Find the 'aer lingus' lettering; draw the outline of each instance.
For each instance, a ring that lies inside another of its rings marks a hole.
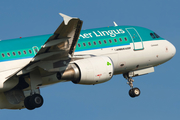
[[[88,33],[80,34],[79,38],[84,38],[82,39],[88,38],[99,37],[108,36],[112,37],[116,37],[117,34],[123,34],[126,32],[124,30],[120,29],[115,29],[117,30],[112,30],[102,31],[98,30],[96,31],[92,31],[92,33]]]

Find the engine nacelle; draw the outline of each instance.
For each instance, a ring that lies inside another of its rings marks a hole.
[[[112,60],[108,57],[100,56],[101,57],[96,57],[84,59],[78,60],[73,62],[71,65],[70,69],[66,70],[63,74],[64,75],[60,75],[60,73],[57,74],[57,78],[59,79],[66,80],[70,80],[74,83],[79,84],[83,84],[88,85],[102,83],[107,81],[111,79],[113,75],[114,71],[114,68]]]

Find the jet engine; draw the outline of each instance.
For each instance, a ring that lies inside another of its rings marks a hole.
[[[113,75],[114,71],[114,66],[112,61],[109,57],[101,56],[99,57],[95,57],[73,61],[65,72],[63,73],[58,72],[57,74],[57,78],[60,80],[71,80],[73,83],[78,84],[91,85],[105,82],[111,79]]]

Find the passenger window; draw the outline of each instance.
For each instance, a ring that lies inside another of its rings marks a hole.
[[[10,57],[10,53],[7,53],[8,57]]]
[[[38,53],[38,49],[35,49],[35,52]]]
[[[117,42],[117,39],[114,39],[114,42]]]
[[[78,42],[78,47],[82,47],[81,46]]]
[[[153,33],[150,33],[151,36],[154,40],[155,38],[155,37]]]
[[[127,38],[125,36],[124,40],[127,41]]]
[[[122,42],[122,40],[123,39],[119,38],[119,41]]]
[[[16,55],[14,51],[13,53],[14,57]]]
[[[85,42],[84,44],[83,42],[83,46],[86,46]]]
[[[91,44],[92,43],[88,42],[88,45],[91,46]]]
[[[30,55],[32,52],[30,49],[29,51]]]
[[[22,52],[18,51],[18,54],[21,55],[21,53]]]
[[[95,46],[96,44],[95,40],[94,42],[93,42]]]
[[[109,39],[109,42],[112,43],[111,39]]]
[[[157,37],[155,38],[159,38],[161,37],[157,34],[155,33],[153,34]]]
[[[5,57],[5,55],[6,54],[2,53],[2,57]]]
[[[104,41],[105,45],[107,42],[105,39]]]
[[[26,51],[24,49],[23,53],[26,54]]]
[[[101,44],[101,41],[99,41],[99,44]]]

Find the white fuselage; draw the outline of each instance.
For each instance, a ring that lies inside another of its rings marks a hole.
[[[126,73],[124,72],[132,71],[145,68],[153,67],[161,64],[171,59],[175,54],[176,50],[174,46],[169,42],[166,40],[159,40],[155,41],[149,41],[143,42],[144,48],[143,50],[134,50],[133,42],[129,45],[106,48],[91,50],[76,52],[74,53],[74,57],[79,56],[79,55],[84,56],[85,59],[87,55],[96,56],[106,56],[110,57],[113,62],[114,66],[114,75],[119,74]],[[7,78],[15,72],[22,68],[24,66],[28,64],[31,60],[31,57],[27,59],[16,60],[5,62],[0,62],[0,67],[1,65],[0,72],[0,90],[2,91],[6,91],[5,87],[3,83],[7,80]],[[53,76],[43,77],[43,82],[42,86],[45,85],[52,84],[58,82],[62,82],[58,80]],[[19,80],[14,80],[15,85],[18,81]],[[8,86],[7,90],[10,87]]]

